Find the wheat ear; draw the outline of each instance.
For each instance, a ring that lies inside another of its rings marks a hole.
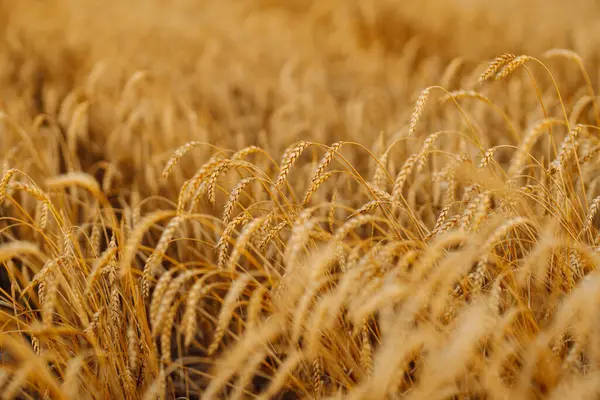
[[[296,161],[300,156],[305,149],[310,145],[303,141],[301,141],[289,149],[291,150],[285,152],[282,162],[279,174],[276,180],[274,185],[274,189],[278,189],[282,186],[286,179],[292,167]]]
[[[225,225],[229,223],[235,206],[237,204],[238,200],[244,189],[254,178],[251,177],[240,180],[232,190],[228,198],[223,211],[222,220]]]
[[[408,136],[412,135],[415,131],[420,118],[424,110],[424,107],[430,93],[430,88],[427,88],[422,91],[417,99],[414,109],[409,121],[409,127]]]
[[[225,333],[225,330],[229,324],[233,313],[244,290],[251,280],[251,276],[247,274],[242,274],[236,279],[225,297],[220,311],[212,341],[208,348],[208,354],[211,355],[217,350]]]
[[[483,83],[484,81],[488,80],[494,76],[495,76],[499,69],[507,63],[515,59],[515,54],[506,53],[497,57],[492,61],[488,65],[486,69],[479,78],[479,83]]]
[[[186,143],[177,149],[170,158],[162,172],[163,179],[167,179],[174,168],[185,154],[198,145],[202,144],[202,142],[196,141],[192,141],[187,143]]]

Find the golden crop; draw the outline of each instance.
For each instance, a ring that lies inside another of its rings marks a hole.
[[[600,391],[600,216],[600,110],[597,103],[600,33],[596,19],[600,6],[591,0],[418,1],[360,0],[130,0],[0,0],[0,397],[9,399],[302,398],[371,399],[471,399],[598,398]]]

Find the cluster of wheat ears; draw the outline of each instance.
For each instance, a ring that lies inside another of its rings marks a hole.
[[[600,237],[596,215],[600,205],[600,115],[593,82],[578,53],[560,48],[537,56],[506,54],[476,66],[459,57],[440,67],[439,60],[417,62],[422,44],[408,40],[399,59],[383,61],[388,75],[400,64],[405,75],[388,81],[411,104],[408,108],[383,89],[355,93],[342,86],[331,88],[326,72],[296,59],[281,69],[276,91],[247,82],[248,72],[228,67],[226,84],[219,81],[219,49],[206,48],[210,86],[200,101],[180,87],[182,100],[170,93],[160,75],[142,69],[125,77],[111,61],[95,64],[85,79],[72,85],[40,85],[38,77],[69,65],[69,60],[45,68],[23,61],[10,78],[27,82],[0,98],[0,397],[9,399],[304,398],[395,399],[597,398],[600,393]],[[422,86],[412,95],[411,73],[436,77],[434,86]],[[361,68],[380,70],[366,55]],[[19,37],[12,37],[12,47],[24,46]]]

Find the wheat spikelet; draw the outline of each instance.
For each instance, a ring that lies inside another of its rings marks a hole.
[[[45,328],[49,328],[52,324],[53,320],[53,316],[57,300],[58,292],[58,283],[56,278],[51,273],[46,276],[45,281],[46,286],[45,291],[44,300],[42,306],[42,317],[43,323]]]
[[[41,348],[39,339],[35,336],[32,335],[31,341],[32,343],[32,347],[34,351],[35,354],[39,356],[41,353]],[[2,384],[0,384],[0,389],[2,386]]]
[[[97,329],[100,323],[100,318],[102,313],[102,309],[99,309],[99,310],[95,312],[89,322],[89,323],[83,332],[87,335],[91,333],[93,337],[93,332]]]
[[[361,331],[361,339],[360,360],[360,364],[363,369],[368,377],[372,376],[373,370],[373,355],[371,343],[368,323],[365,321],[362,326]]]
[[[311,178],[311,189],[324,173],[326,169],[332,161],[340,149],[346,142],[340,141],[336,142],[330,146],[319,163],[316,169]]]
[[[233,210],[240,196],[247,184],[251,182],[255,178],[249,177],[250,178],[245,178],[239,181],[236,185],[232,190],[228,198],[223,211],[222,220],[225,225],[227,225],[231,218]]]
[[[480,75],[479,79],[479,83],[483,83],[484,81],[488,80],[492,77],[495,76],[499,69],[507,63],[512,61],[515,59],[515,55],[509,53],[505,53],[497,57],[492,61],[488,65],[485,71]]]
[[[456,90],[451,92],[441,97],[440,102],[447,102],[453,99],[458,100],[468,98],[478,99],[487,103],[491,103],[491,100],[480,92],[473,90]]]
[[[482,157],[478,166],[478,169],[482,169],[486,167],[493,158],[494,155],[498,147],[494,146],[485,151],[485,152]]]
[[[583,269],[581,257],[579,253],[576,249],[571,249],[569,252],[569,267],[573,276],[575,277],[579,277],[583,275],[582,273]]]
[[[117,247],[113,236],[108,248],[102,253],[100,257],[95,260],[91,271],[88,276],[86,285],[85,294],[89,295],[95,283],[105,267],[110,263],[116,262]]]
[[[593,221],[596,214],[600,206],[600,196],[596,196],[589,206],[584,223],[582,229],[582,231],[586,231],[590,229],[592,226]]]
[[[185,154],[198,145],[202,144],[202,142],[196,141],[192,141],[183,145],[176,150],[170,158],[164,168],[161,175],[163,179],[167,179],[174,168]]]
[[[313,360],[312,365],[312,382],[314,395],[318,398],[322,395],[323,387],[323,368],[322,363],[319,357],[318,357]]]
[[[490,206],[491,202],[491,195],[489,191],[485,191],[485,192],[479,195],[480,197],[479,201],[472,219],[471,226],[471,231],[477,231],[482,221],[489,213]]]
[[[119,331],[120,329],[122,319],[121,316],[121,296],[117,282],[117,265],[114,260],[108,264],[108,278],[110,290],[109,311],[111,327],[115,330],[115,332]]]
[[[291,150],[284,152],[284,157],[282,161],[280,171],[274,185],[274,189],[280,189],[287,177],[291,169],[295,162],[300,156],[305,149],[310,145],[302,140],[298,143],[289,149]]]
[[[370,194],[375,195],[372,197],[377,200],[381,200],[391,202],[393,201],[392,196],[384,190],[370,183],[366,183],[367,189],[369,190]]]
[[[384,191],[386,188],[387,178],[386,180],[387,174],[387,166],[389,155],[390,154],[386,151],[382,156],[378,163],[376,164],[375,171],[372,181],[372,185],[377,188]]]
[[[8,187],[8,185],[11,179],[18,171],[19,170],[12,168],[14,169],[8,169],[3,175],[1,180],[0,181],[0,205],[3,203],[6,196],[6,191]]]
[[[336,242],[340,242],[349,232],[362,225],[375,221],[375,217],[371,215],[359,215],[352,218],[345,222],[343,226],[339,228],[335,234],[334,239]]]
[[[230,289],[225,297],[220,311],[212,341],[207,350],[209,355],[213,354],[218,348],[225,333],[225,330],[229,324],[235,309],[238,304],[239,298],[248,284],[250,284],[251,276],[247,274],[242,274],[234,281]]]
[[[337,190],[333,192],[328,213],[328,222],[329,228],[331,233],[333,233],[335,229],[335,216],[336,206],[337,194]]]
[[[241,256],[247,244],[251,239],[254,234],[260,227],[265,218],[265,217],[253,219],[248,225],[247,224],[244,228],[241,233],[237,238],[230,257],[225,268],[229,271],[234,271]]]
[[[409,127],[408,136],[412,135],[416,129],[417,125],[422,114],[424,109],[424,106],[428,98],[430,92],[430,88],[425,88],[420,94],[416,102],[415,107],[409,121]]]
[[[551,171],[549,172],[562,171],[569,159],[575,150],[577,144],[576,140],[582,127],[579,125],[571,130],[567,135],[561,144],[557,157],[551,164],[549,169]]]
[[[258,152],[263,151],[260,147],[252,145],[244,148],[238,151],[231,156],[231,160],[241,160],[249,156],[250,155]]]
[[[197,198],[201,192],[201,187],[202,183],[206,183],[205,179],[217,165],[221,163],[220,154],[218,153],[212,156],[206,163],[202,165],[192,178],[185,182],[180,191],[178,197],[178,205],[177,210],[181,213],[192,197]]]
[[[241,160],[234,161],[230,160],[223,160],[215,166],[212,171],[209,177],[207,185],[207,196],[211,204],[214,204],[216,199],[215,191],[216,187],[216,184],[220,174],[224,173],[232,168],[244,167],[251,166],[248,162]]]
[[[159,293],[153,293],[151,305],[151,317],[152,333],[155,336],[162,332],[163,325],[169,312],[170,312],[173,301],[177,293],[185,284],[189,279],[198,273],[192,269],[184,272],[171,281],[168,285],[162,296],[159,297]],[[152,312],[156,310],[154,319],[152,317],[153,313]]]
[[[75,251],[73,238],[72,237],[72,228],[65,228],[62,233],[62,240],[60,243],[60,250],[62,253],[62,261],[66,260],[70,256],[74,256],[74,251]]]
[[[564,123],[564,121],[556,119],[545,119],[535,123],[528,131],[518,148],[517,152],[508,168],[508,177],[514,177],[520,169],[538,137],[542,134],[544,129],[550,126],[557,124]]]
[[[443,224],[445,221],[450,210],[452,206],[453,205],[445,205],[447,206],[443,207],[436,221],[434,228],[432,232],[437,232]]]
[[[454,215],[445,222],[442,225],[437,232],[432,236],[441,235],[447,232],[457,224],[459,220],[460,216],[458,215]]]
[[[580,160],[580,165],[584,166],[583,165],[588,163],[593,160],[596,155],[600,152],[600,145],[593,147],[587,154],[585,154]]]
[[[50,200],[46,194],[38,188],[32,185],[27,184],[20,182],[12,182],[9,186],[10,189],[15,190],[23,191],[33,196],[36,200],[44,202],[46,204],[50,204]]]
[[[423,143],[421,149],[418,154],[418,161],[416,171],[417,174],[421,172],[424,167],[426,163],[426,158],[428,153],[433,146],[434,142],[439,136],[443,132],[439,131],[428,136]]]
[[[258,247],[258,251],[263,251],[267,245],[268,244],[276,237],[278,236],[283,229],[284,228],[288,225],[288,221],[282,221],[275,226],[268,230],[268,232],[264,235],[263,239],[259,242]]]
[[[49,213],[48,203],[44,202],[36,202],[35,219],[35,223],[42,232],[46,229],[48,222],[48,211]]]
[[[366,214],[368,213],[378,206],[381,202],[382,201],[377,200],[373,200],[366,203],[356,210],[349,218],[351,218],[357,215]]]
[[[461,215],[458,222],[458,228],[461,230],[466,230],[468,227],[472,219],[476,209],[481,201],[482,200],[480,194],[473,199],[469,202],[467,206]]]
[[[269,233],[273,229],[273,225],[272,223],[275,217],[275,212],[273,211],[267,214],[254,235],[250,238],[250,242],[252,246],[258,248],[259,245]]]
[[[182,319],[182,327],[184,334],[184,344],[186,348],[190,346],[196,332],[197,324],[196,315],[198,303],[202,298],[212,287],[205,285],[205,279],[199,278],[194,284],[189,291],[186,303],[186,307]]]
[[[165,317],[160,337],[161,347],[161,361],[166,364],[171,363],[171,336],[175,318],[178,308],[178,304],[173,304],[169,309]]]
[[[177,214],[180,215],[184,212],[186,205],[189,201],[190,197],[192,197],[192,187],[195,186],[197,181],[191,179],[186,181],[185,181],[180,190],[178,194],[177,205]],[[198,182],[198,187],[200,184]]]
[[[100,229],[99,222],[98,217],[93,225],[90,236],[90,246],[93,254],[96,258],[99,255],[100,249],[101,234]]]
[[[152,300],[150,304],[150,320],[152,321],[156,320],[159,310],[162,298],[170,284],[173,279],[174,274],[177,272],[177,269],[173,268],[166,271],[158,280],[153,293]],[[147,296],[144,298],[148,298]]]
[[[150,280],[155,274],[158,265],[160,265],[170,242],[181,223],[187,219],[187,216],[182,215],[178,215],[171,219],[163,231],[159,240],[153,252],[147,261],[143,269],[143,273],[142,275],[143,279],[142,292],[146,299],[149,291]]]
[[[319,177],[315,180],[311,180],[311,185],[307,191],[304,197],[302,204],[304,206],[308,205],[312,196],[324,182],[325,182],[334,174],[331,172],[327,172],[319,175]]]
[[[137,248],[143,237],[152,226],[160,221],[160,220],[175,216],[176,212],[169,210],[159,210],[147,215],[137,224],[126,242],[121,263],[121,273],[125,272],[130,269],[135,257],[137,250]]]
[[[494,80],[501,80],[507,77],[519,67],[531,59],[531,57],[524,55],[522,55],[515,58],[509,62],[505,64],[501,70],[495,75]]]
[[[218,253],[218,262],[217,264],[220,269],[224,268],[227,258],[227,248],[233,233],[237,226],[242,225],[246,223],[251,220],[250,214],[244,213],[239,215],[235,218],[227,225],[220,238],[216,246]]]
[[[292,264],[292,261],[302,248],[310,236],[310,233],[316,224],[316,220],[310,216],[313,210],[309,209],[305,209],[295,222],[294,226],[286,247],[284,257],[288,264],[288,266]]]
[[[137,332],[137,328],[131,323],[129,323],[127,331],[127,337],[128,359],[128,369],[133,375],[137,370],[138,366],[139,354],[139,349],[140,345]]]
[[[392,192],[392,197],[395,202],[399,202],[401,200],[402,192],[403,187],[411,172],[413,167],[416,162],[418,158],[418,154],[413,154],[406,159],[397,176],[395,180]]]
[[[478,183],[474,183],[474,184],[468,186],[464,188],[462,201],[465,202],[469,202],[473,197],[474,194],[475,196],[480,194],[482,190],[482,186]]]

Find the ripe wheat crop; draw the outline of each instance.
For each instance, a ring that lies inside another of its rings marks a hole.
[[[0,0],[0,399],[194,399],[477,399],[598,398],[600,394],[600,185],[600,140],[598,31],[594,18],[600,7],[591,0],[554,1],[528,0],[495,2],[424,0],[415,2],[339,0],[145,1]]]

